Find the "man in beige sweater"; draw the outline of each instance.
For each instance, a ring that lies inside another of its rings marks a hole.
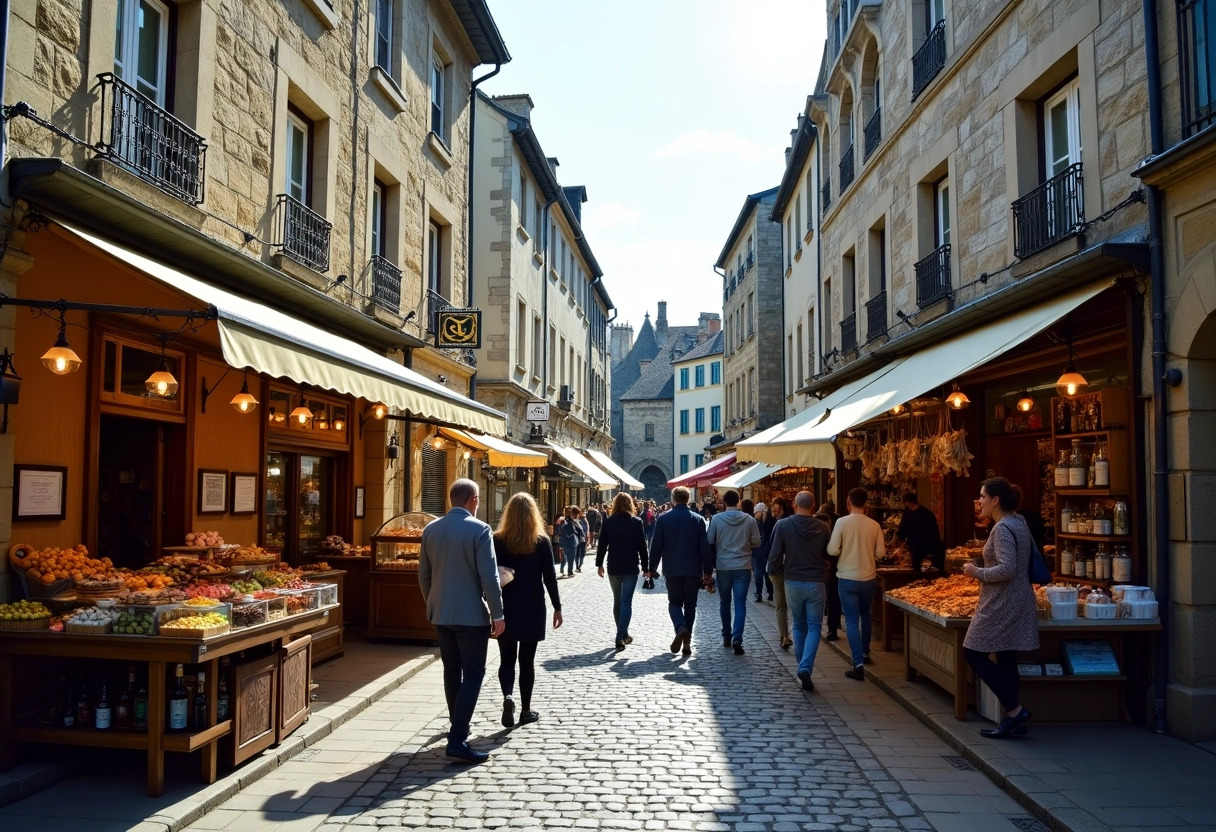
[[[848,493],[849,513],[835,523],[828,546],[828,554],[838,558],[837,571],[840,598],[853,665],[844,675],[855,680],[864,680],[864,664],[870,663],[871,611],[877,585],[876,574],[876,561],[886,554],[881,525],[866,515],[865,510],[868,495],[864,488],[855,488]]]

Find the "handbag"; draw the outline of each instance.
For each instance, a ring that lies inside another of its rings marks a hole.
[[[500,581],[500,586],[504,587],[513,581],[515,575],[515,571],[513,568],[504,566],[498,566],[498,570]]]
[[[647,590],[651,590],[655,588],[655,580],[651,577],[646,577],[643,582],[642,588]]]
[[[1040,549],[1032,537],[1032,551],[1028,563],[1027,573],[1029,582],[1033,584],[1044,585],[1052,582],[1053,576]],[[1014,533],[1015,547],[1017,547],[1017,535]]]

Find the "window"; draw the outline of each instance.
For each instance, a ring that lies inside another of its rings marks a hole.
[[[555,325],[551,325],[549,334],[548,383],[550,388],[556,388],[556,368],[555,363],[558,357],[557,348],[557,333]]]
[[[689,389],[689,369],[686,367],[680,369],[680,389],[683,390]]]
[[[813,165],[809,165],[806,177],[806,200],[807,222],[806,231],[810,231],[813,226]]]
[[[525,364],[527,349],[527,308],[526,303],[518,300],[517,307],[516,332],[516,364],[522,368]]]
[[[796,388],[794,376],[795,361],[798,354],[794,350],[793,334],[787,336],[786,362],[788,379],[787,394],[792,395]]]
[[[703,408],[696,408],[695,413],[695,432],[699,434],[705,432],[705,409]]]
[[[566,339],[563,335],[560,339],[560,350],[559,354],[561,358],[561,370],[560,377],[562,385],[569,385],[568,376]]]
[[[534,315],[533,323],[532,366],[533,377],[539,380],[542,366],[543,346],[543,324],[540,315]]]
[[[704,463],[704,453],[699,453],[694,455],[694,463],[695,467],[701,467]]]
[[[756,415],[755,403],[756,385],[756,368],[751,368],[748,372],[748,389],[747,393],[748,403],[748,417]]]
[[[746,305],[747,334],[749,337],[754,334],[755,328],[755,317],[754,292],[749,292]]]
[[[428,222],[428,238],[427,277],[429,290],[442,296],[442,274],[443,234],[441,226],[436,222],[432,220]]]
[[[800,199],[794,198],[795,207],[794,222],[791,229],[792,241],[795,253],[800,253],[802,249],[801,241],[802,237],[802,203]]]
[[[680,411],[679,416],[679,433],[685,435],[689,433],[689,410],[685,409]]]
[[[804,345],[803,328],[800,322],[796,328],[796,351],[795,353],[796,371],[794,375],[791,379],[791,393],[801,385],[801,381],[806,377],[804,373]]]
[[[430,118],[430,130],[446,144],[448,140],[445,112],[446,92],[446,67],[440,55],[436,54],[432,57],[431,71],[430,96],[431,111]]]
[[[1211,0],[1179,0],[1178,5],[1179,56],[1180,63],[1183,137],[1189,136],[1213,123],[1216,118],[1216,91],[1213,86],[1213,73],[1216,68],[1216,4]]]
[[[301,204],[309,205],[309,186],[311,175],[311,152],[312,124],[293,108],[288,111],[287,132],[286,193]]]
[[[937,249],[950,243],[951,223],[949,201],[949,181],[948,177],[940,180],[934,187],[934,228],[935,240]]]
[[[393,62],[394,46],[394,23],[395,19],[394,8],[395,4],[394,0],[376,0],[375,27],[375,65],[395,79]]]
[[[1045,163],[1045,180],[1063,173],[1070,165],[1081,162],[1080,118],[1080,90],[1079,79],[1075,79],[1044,103],[1044,146],[1046,154]]]
[[[1042,182],[1013,202],[1015,255],[1023,258],[1053,245],[1066,237],[1079,232],[1084,224],[1084,207],[1081,176],[1080,93],[1079,79],[1074,79],[1044,101],[1042,110],[1041,139],[1043,151]]]
[[[717,385],[721,383],[721,362],[715,361],[710,364],[711,372],[711,385]]]
[[[705,368],[704,364],[698,364],[695,368],[695,386],[699,388],[705,386]]]
[[[652,422],[646,422],[644,428],[644,441],[652,444],[655,440],[655,424]]]
[[[820,325],[821,337],[825,353],[832,351],[833,339],[833,323],[832,319],[833,309],[833,290],[831,278],[824,280],[823,303],[822,311],[824,315]]]
[[[117,13],[114,70],[116,76],[161,107],[166,107],[167,79],[168,73],[169,9],[158,0],[119,0]]]
[[[532,234],[529,225],[529,208],[530,204],[529,195],[529,182],[526,176],[521,169],[520,178],[519,222],[524,231]]]
[[[372,191],[370,227],[370,250],[372,255],[385,256],[385,224],[386,220],[385,197],[385,185],[378,180],[374,180]]]
[[[717,432],[721,430],[721,406],[716,405],[711,407],[710,412],[710,431]]]
[[[689,470],[689,458],[687,454],[684,454],[679,456],[679,474],[687,474]]]
[[[786,249],[786,264],[787,268],[791,267],[793,262],[794,237],[793,232],[792,218],[787,217],[786,222],[785,230],[787,242]]]

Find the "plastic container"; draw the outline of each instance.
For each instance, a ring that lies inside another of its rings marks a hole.
[[[1078,605],[1075,600],[1070,602],[1066,601],[1051,601],[1051,616],[1052,620],[1075,620],[1078,616]]]
[[[204,607],[183,605],[176,605],[170,608],[157,608],[156,619],[158,629],[167,622],[194,615],[217,614],[231,621],[231,605],[226,603],[217,603],[217,604]]]
[[[319,607],[336,606],[338,603],[338,588],[336,584],[322,583],[315,586],[318,597],[318,603]]]
[[[1078,591],[1077,587],[1049,585],[1044,588],[1045,594],[1050,602],[1071,603],[1075,605],[1078,599]]]
[[[231,605],[230,618],[232,629],[237,630],[260,625],[265,623],[269,620],[269,616],[266,601],[255,600],[237,602]]]
[[[1116,604],[1111,602],[1107,598],[1106,602],[1088,602],[1083,605],[1083,611],[1085,619],[1114,619],[1116,616]]]

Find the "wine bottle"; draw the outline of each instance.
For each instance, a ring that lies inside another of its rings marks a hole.
[[[200,670],[197,675],[196,693],[192,708],[192,716],[193,730],[200,731],[209,727],[207,700],[205,690],[205,672]]]
[[[168,718],[170,731],[184,731],[187,727],[187,719],[189,707],[188,695],[183,679],[183,665],[177,663],[175,673],[176,678],[174,686],[168,695]]]
[[[146,731],[148,727],[148,693],[146,685],[141,681],[134,697],[132,712],[133,714],[133,728],[137,731]]]
[[[121,690],[114,709],[114,723],[117,730],[132,730],[132,696],[135,683],[135,672],[133,664],[129,669],[127,686]]]
[[[108,698],[107,685],[104,679],[101,684],[99,697],[95,709],[95,719],[94,724],[97,729],[102,730],[108,729],[112,727],[112,708]]]
[[[93,723],[93,715],[89,700],[87,681],[85,674],[81,671],[77,694],[75,725],[85,729]]]
[[[220,673],[218,682],[217,705],[217,719],[221,721],[228,719],[230,704],[230,700],[227,683],[227,659],[221,660]]]
[[[64,728],[73,728],[75,724],[76,706],[70,681],[65,676],[63,680],[64,692],[64,700],[61,717],[61,723]]]

